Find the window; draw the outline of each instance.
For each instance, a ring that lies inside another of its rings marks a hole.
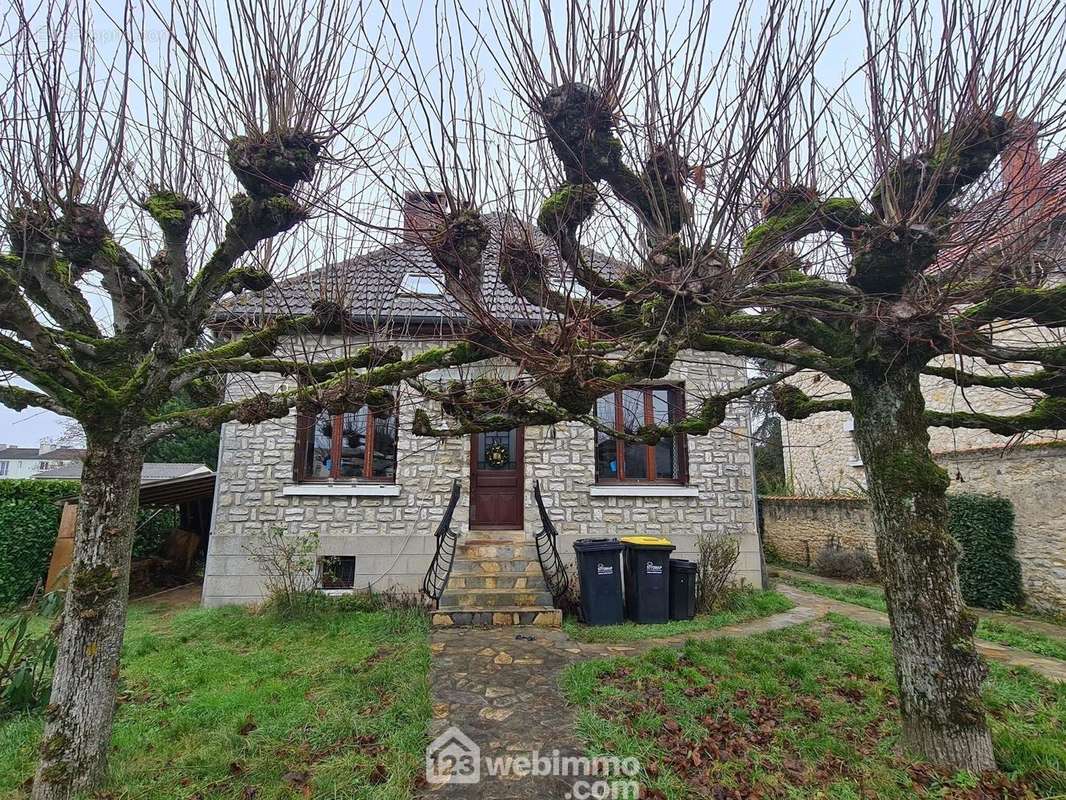
[[[844,427],[848,440],[848,462],[850,466],[863,466],[862,456],[859,452],[854,432],[854,420],[850,415],[848,419],[845,423]]]
[[[318,559],[318,578],[319,588],[326,590],[338,590],[353,589],[355,580],[355,556],[326,556]]]
[[[421,275],[414,273],[406,273],[402,279],[400,292],[407,295],[426,296],[441,296],[443,293],[440,281],[425,275]]]
[[[683,483],[686,479],[685,444],[683,435],[665,438],[654,446],[631,443],[597,430],[596,435],[596,477],[598,482],[666,482]],[[674,387],[645,387],[624,390],[602,397],[597,401],[596,416],[613,429],[635,434],[642,426],[666,424],[677,420],[684,415],[684,398],[681,389]]]
[[[398,419],[395,412],[385,415],[372,413],[365,405],[353,411],[336,415],[323,410],[317,416],[301,415],[298,422],[297,453],[295,476],[298,481],[344,480],[391,481],[395,480]]]
[[[9,461],[0,461],[0,476],[8,475],[9,465]]]

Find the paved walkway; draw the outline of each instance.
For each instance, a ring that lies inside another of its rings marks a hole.
[[[970,609],[983,619],[1010,625],[1054,638],[1066,639],[1066,626],[1040,619],[977,608]],[[880,585],[872,582],[868,583],[853,582],[821,576],[777,566],[773,566],[769,571],[771,576],[778,576],[787,580],[792,579],[803,580],[843,588],[870,588],[880,590]]]
[[[686,641],[757,634],[816,620],[831,612],[871,625],[888,626],[885,613],[825,598],[785,584],[776,588],[795,603],[793,610],[754,621],[675,637],[614,644],[574,642],[562,630],[526,627],[435,629],[431,638],[433,715],[430,734],[431,741],[455,726],[480,748],[482,766],[487,758],[513,758],[532,755],[570,757],[584,753],[575,732],[576,717],[557,686],[563,669],[578,660],[636,654],[661,646],[682,646]],[[423,798],[465,798],[471,800],[554,800],[571,797],[572,779],[544,777],[503,777],[486,774],[484,767],[477,784],[449,783],[426,785],[418,795]],[[978,648],[986,657],[1010,665],[1025,666],[1056,681],[1066,681],[1066,663],[979,640]]]

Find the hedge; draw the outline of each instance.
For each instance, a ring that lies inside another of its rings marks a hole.
[[[56,501],[79,493],[78,481],[27,480],[0,480],[0,607],[18,603],[27,597],[46,574],[57,533],[61,510]]]
[[[39,581],[46,576],[58,530],[61,509],[57,502],[64,497],[78,496],[80,485],[77,481],[14,479],[0,481],[0,608],[17,604],[29,596]],[[177,513],[170,508],[157,513],[157,509],[145,508],[140,511],[138,532],[134,542],[133,555],[138,558],[156,554],[160,549],[169,531],[178,524]]]
[[[1023,602],[1020,565],[1014,555],[1014,511],[1010,500],[997,496],[973,494],[953,494],[948,497],[950,515],[949,528],[962,550],[958,570],[963,597],[968,605],[991,609],[1022,606]]]

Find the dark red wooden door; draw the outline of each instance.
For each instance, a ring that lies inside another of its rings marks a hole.
[[[473,435],[471,449],[471,528],[518,530],[523,529],[523,432],[521,428],[509,431],[491,432]]]

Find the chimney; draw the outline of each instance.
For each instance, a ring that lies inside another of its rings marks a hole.
[[[441,192],[425,191],[409,191],[404,193],[403,212],[403,238],[412,241],[425,241],[441,224],[448,207],[447,195]]]
[[[55,440],[47,437],[44,437],[39,440],[39,445],[38,454],[42,456],[48,453],[57,450],[58,446]]]
[[[1007,143],[1000,156],[1005,191],[1026,206],[1035,205],[1042,199],[1035,195],[1039,188],[1041,172],[1041,160],[1037,142],[1038,125],[1031,121],[1014,118],[1011,122],[1011,129]]]

